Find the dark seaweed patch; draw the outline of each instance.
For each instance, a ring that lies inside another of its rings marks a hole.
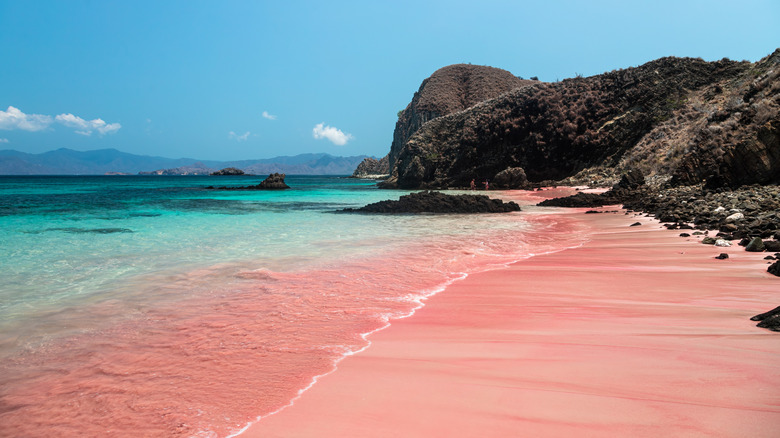
[[[58,231],[70,233],[85,234],[91,233],[98,234],[128,233],[133,233],[133,231],[129,229],[125,228],[91,228],[61,227],[55,228],[49,228],[43,231]]]

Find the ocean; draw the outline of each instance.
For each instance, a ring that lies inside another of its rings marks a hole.
[[[493,269],[536,255],[583,244],[590,233],[580,222],[531,205],[537,201],[529,192],[490,192],[495,196],[520,202],[523,212],[487,215],[374,215],[337,213],[341,209],[398,197],[409,192],[378,190],[373,181],[330,176],[288,176],[289,191],[207,191],[206,186],[241,186],[258,184],[260,177],[153,176],[0,176],[0,437],[236,436],[249,424],[288,406],[320,377],[336,370],[339,361],[370,346],[370,334],[414,313],[428,297],[472,273]]]

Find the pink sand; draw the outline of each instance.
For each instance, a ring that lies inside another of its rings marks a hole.
[[[532,258],[501,270],[472,275],[433,297],[411,317],[393,322],[389,328],[371,335],[371,347],[340,362],[337,371],[322,378],[289,407],[254,424],[241,437],[442,437],[507,436],[552,437],[777,437],[780,416],[780,334],[759,329],[748,318],[780,304],[780,279],[767,273],[763,254],[745,253],[741,247],[717,248],[678,236],[680,232],[666,230],[650,219],[609,213],[582,215],[583,210],[567,210],[560,214],[578,214],[595,230],[594,239],[582,247]],[[725,251],[732,257],[723,261],[713,257]],[[628,227],[639,219],[643,226]]]

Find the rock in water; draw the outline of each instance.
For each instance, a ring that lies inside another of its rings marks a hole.
[[[263,181],[257,186],[260,189],[286,189],[290,188],[285,182],[285,178],[286,174],[274,173],[271,174]]]
[[[728,257],[730,256],[726,253],[722,253],[714,258],[722,260],[730,258]]]
[[[216,176],[238,176],[246,174],[240,169],[233,167],[228,167],[215,172],[213,172],[209,175]]]
[[[519,205],[513,202],[504,202],[498,199],[492,199],[484,195],[451,195],[433,191],[424,191],[403,196],[397,201],[388,200],[375,203],[356,209],[345,209],[341,212],[388,213],[500,213],[516,211],[520,211]]]
[[[229,187],[224,186],[220,187],[209,186],[204,188],[211,190],[270,190],[287,189],[291,188],[284,181],[286,175],[284,174],[274,173],[270,175],[263,181],[259,184],[251,186]]]

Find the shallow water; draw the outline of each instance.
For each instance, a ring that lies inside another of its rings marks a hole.
[[[206,185],[256,185],[257,177],[0,177],[0,264],[4,272],[0,293],[0,427],[7,436],[228,436],[253,421],[288,404],[318,376],[332,371],[340,359],[369,345],[366,334],[386,326],[392,319],[411,315],[425,297],[472,272],[485,271],[535,254],[580,245],[588,236],[577,223],[527,208],[524,212],[498,215],[385,215],[335,214],[335,210],[398,197],[406,192],[376,190],[374,182],[333,177],[287,177],[291,190],[252,192],[203,190]]]

